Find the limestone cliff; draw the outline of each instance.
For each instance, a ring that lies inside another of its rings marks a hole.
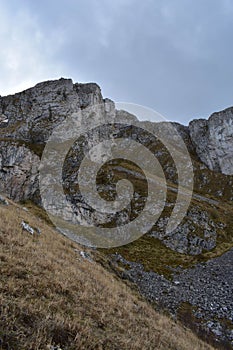
[[[23,145],[18,144],[13,142],[0,141],[0,191],[4,192],[11,198],[13,198],[18,201],[24,199],[30,198],[33,199],[37,195],[38,197],[38,165],[40,160],[38,156],[32,152],[28,148]]]
[[[210,116],[208,120],[202,119],[190,121],[189,127],[191,139],[194,145],[195,145],[196,151],[201,161],[208,166],[209,169],[216,171],[222,172],[223,174],[232,175],[233,173],[233,107],[232,107],[216,113],[215,113]]]
[[[38,201],[38,167],[41,153],[45,144],[53,129],[65,119],[68,115],[93,104],[103,102],[101,91],[97,84],[92,83],[86,84],[73,84],[72,79],[62,79],[44,82],[38,84],[34,87],[26,90],[17,94],[4,97],[0,97],[0,191],[8,195],[13,199],[18,200],[32,199]]]
[[[101,91],[97,84],[92,83],[86,84],[73,84],[72,79],[62,79],[44,82],[38,84],[34,87],[17,94],[0,98],[0,114],[3,121],[7,119],[7,123],[0,122],[0,124],[4,129],[0,130],[0,137],[17,139],[36,144],[41,144],[46,142],[52,130],[70,114],[86,107],[91,104],[103,102]]]

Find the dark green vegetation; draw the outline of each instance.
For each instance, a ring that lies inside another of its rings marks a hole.
[[[171,271],[170,267],[174,267],[181,266],[185,268],[192,266],[199,262],[203,262],[215,257],[219,256],[230,249],[233,245],[233,207],[231,202],[233,177],[213,172],[205,168],[201,170],[202,165],[194,159],[194,192],[189,211],[191,216],[193,211],[200,214],[203,212],[207,213],[210,223],[216,230],[216,247],[209,251],[204,251],[198,255],[181,254],[165,246],[162,241],[147,234],[136,241],[127,245],[110,249],[101,249],[104,254],[110,254],[119,253],[128,261],[140,262],[147,271],[152,270],[170,277]],[[203,227],[197,222],[190,222],[190,218],[186,215],[181,224],[186,223],[191,226],[194,234],[202,238],[204,234]],[[169,181],[169,188],[167,194],[167,203],[171,204],[175,202],[177,185]],[[165,206],[161,218],[166,218],[170,216],[173,208],[172,206]],[[156,224],[152,230],[160,231],[161,229]],[[144,187],[145,183],[139,179],[137,183]],[[124,176],[127,172],[127,170],[121,171],[121,175],[117,177]],[[137,170],[131,164],[129,170]],[[222,196],[217,196],[220,190],[222,191]],[[130,164],[125,164],[126,169]],[[114,172],[120,172],[116,168]]]

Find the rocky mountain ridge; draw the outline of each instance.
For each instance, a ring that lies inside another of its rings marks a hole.
[[[16,200],[29,199],[38,196],[35,172],[35,168],[39,162],[38,156],[40,157],[45,144],[55,127],[64,121],[67,116],[88,106],[96,104],[105,104],[105,100],[102,96],[101,91],[98,85],[94,83],[84,84],[73,84],[71,79],[62,79],[39,83],[34,87],[17,94],[4,97],[0,97],[0,140],[1,144],[0,161],[0,177],[1,179],[0,190]],[[213,114],[208,120],[201,119],[192,121],[187,128],[177,123],[173,123],[183,138],[190,152],[206,166],[211,170],[219,172],[227,175],[233,174],[233,148],[232,144],[233,122],[233,108],[228,108],[227,110]],[[12,191],[12,181],[14,181],[14,191]],[[29,157],[27,162],[25,157]]]
[[[179,268],[185,269],[225,254],[233,247],[232,227],[233,173],[233,107],[214,114],[207,120],[193,120],[188,127],[176,123],[172,123],[184,141],[191,156],[194,174],[194,189],[190,206],[186,215],[175,231],[166,233],[166,225],[177,198],[178,182],[176,167],[171,156],[162,144],[143,131],[132,130],[127,125],[113,129],[95,130],[103,139],[131,135],[137,140],[143,141],[159,160],[169,185],[164,209],[159,220],[147,235],[129,245],[107,251],[103,254],[118,254],[124,262],[138,264],[132,273],[123,272],[123,276],[134,277],[134,281],[142,290],[153,290],[153,283],[148,280],[148,271],[170,278],[171,269]],[[53,130],[64,122],[69,115],[83,110],[98,103],[107,117],[113,111],[116,117],[126,121],[134,117],[122,111],[116,111],[113,102],[103,98],[99,87],[96,83],[82,84],[73,84],[72,79],[63,79],[39,83],[34,87],[17,94],[0,98],[0,192],[17,201],[31,201],[41,206],[38,171],[42,154],[47,141]],[[132,206],[115,217],[110,215],[101,218],[107,223],[107,227],[124,224],[136,217],[143,209],[146,198],[146,186],[141,173],[137,168],[129,164],[112,162],[108,164],[99,174],[98,187],[103,196],[110,195],[110,199],[114,199],[115,183],[122,178],[131,179],[136,188]],[[76,206],[83,216],[95,219],[95,214],[87,203],[84,203],[78,191],[77,180],[77,165],[81,160],[81,155],[89,143],[94,145],[95,136],[87,134],[76,143],[69,152],[63,167],[66,172],[64,176],[64,190],[71,203]],[[224,318],[224,324],[217,320],[224,331],[218,337],[228,344],[232,341],[231,327],[226,326],[232,319],[231,309],[232,303],[231,286],[230,281],[224,298],[229,300],[221,314]],[[211,310],[200,310],[198,314],[208,315],[208,322],[215,324],[211,317],[215,317]],[[189,301],[195,313],[199,290]],[[145,278],[146,284],[142,286],[138,270]],[[149,123],[154,128],[160,128],[163,124]],[[139,122],[143,129],[145,122]],[[206,279],[211,284],[211,277]],[[166,280],[165,287],[170,284]],[[171,304],[177,306],[172,299]],[[204,305],[207,309],[212,306]],[[207,322],[203,322],[205,328]]]
[[[38,170],[43,150],[48,139],[55,128],[66,120],[67,116],[94,105],[100,105],[107,117],[109,113],[116,112],[116,122],[119,118],[124,121],[136,118],[123,111],[116,111],[113,102],[102,97],[101,90],[96,83],[80,84],[73,84],[72,79],[62,79],[39,83],[34,87],[17,94],[0,98],[0,191],[16,201],[29,200],[41,205],[38,174]],[[215,198],[231,201],[233,197],[232,182],[232,176],[224,174],[233,172],[230,160],[233,153],[230,124],[233,120],[232,108],[212,116],[207,120],[194,120],[187,128],[177,123],[172,123],[184,141],[192,158],[194,173],[194,188],[193,199],[206,202],[213,205],[218,203]],[[152,145],[155,154],[164,169],[167,179],[170,183],[167,201],[165,213],[151,232],[151,236],[160,239],[169,247],[183,253],[199,254],[203,251],[213,249],[216,245],[216,237],[227,224],[224,220],[216,223],[197,203],[192,207],[181,227],[168,236],[164,233],[168,219],[168,213],[173,206],[176,199],[177,171],[173,160],[161,143],[157,142],[154,138],[138,129],[133,131],[127,125],[122,127],[117,126],[114,130],[103,129],[97,132],[103,139],[131,135],[135,135],[138,140],[146,145]],[[66,175],[64,179],[64,187],[69,200],[81,208],[81,216],[91,216],[92,220],[96,221],[95,213],[91,214],[92,210],[82,199],[74,185],[77,181],[77,165],[81,158],[82,151],[86,146],[86,141],[81,140],[68,155],[65,163]],[[113,166],[112,171],[119,174],[120,178],[131,174],[133,178],[133,183],[141,181],[137,188],[137,195],[140,199],[133,210],[127,210],[116,216],[104,215],[98,223],[105,222],[113,225],[129,221],[142,209],[145,201],[144,190],[145,185],[140,179],[141,175],[136,168],[126,169],[118,164]],[[148,123],[155,129],[162,127],[163,123],[138,122],[143,127]],[[109,192],[115,189],[105,183],[99,185]],[[95,136],[86,134],[89,143],[94,142]],[[168,129],[167,137],[171,139],[173,131]],[[106,172],[104,177],[110,180]]]

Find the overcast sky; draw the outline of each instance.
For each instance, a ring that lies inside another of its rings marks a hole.
[[[70,77],[75,82],[95,82],[100,85],[104,96],[119,102],[130,102],[140,104],[154,109],[170,120],[186,123],[191,119],[207,117],[213,112],[233,105],[233,0],[84,0],[42,0],[38,1],[26,0],[0,0],[0,96],[16,92],[32,86],[41,81],[63,77]]]

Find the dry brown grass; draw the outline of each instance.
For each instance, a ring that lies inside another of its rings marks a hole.
[[[0,241],[1,245],[0,258],[1,267],[0,324],[0,336],[2,349],[22,350],[49,349],[49,345],[59,345],[63,349],[112,349],[152,349],[188,349],[213,349],[200,340],[189,330],[165,316],[158,313],[127,286],[114,275],[95,262],[84,261],[75,249],[80,251],[81,247],[57,233],[41,219],[11,202],[9,207],[0,206]],[[28,232],[22,231],[20,226],[22,218],[31,225],[40,228],[43,233],[39,236],[31,236]]]

